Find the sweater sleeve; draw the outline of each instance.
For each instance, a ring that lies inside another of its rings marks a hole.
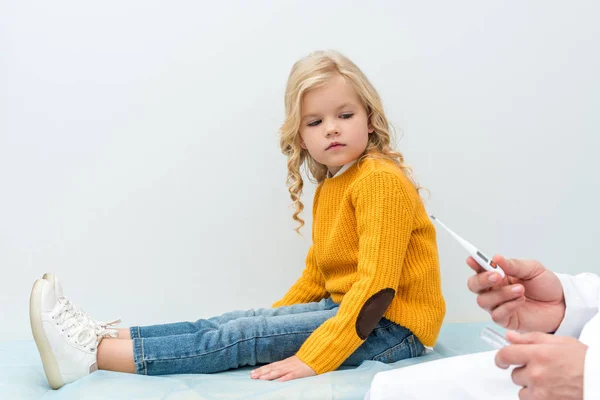
[[[313,243],[310,248],[306,257],[305,268],[301,276],[296,282],[288,291],[281,300],[275,302],[271,307],[278,307],[311,302],[319,301],[328,296],[328,294],[325,288],[325,281],[323,276],[317,265],[314,249],[314,226],[313,228]],[[315,192],[313,203],[313,220],[316,213],[320,191],[320,185]]]
[[[416,193],[414,187],[409,183],[388,172],[375,171],[356,182],[353,194],[359,244],[358,251],[357,280],[343,297],[337,315],[329,319],[310,335],[296,355],[318,374],[334,370],[342,364],[366,339],[378,323],[393,300],[413,228],[413,222],[416,205]]]

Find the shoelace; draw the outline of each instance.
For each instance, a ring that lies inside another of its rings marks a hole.
[[[77,308],[73,305],[75,311],[75,315],[79,318],[82,323],[88,325],[98,332],[103,330],[110,329],[109,327],[119,324],[121,321],[121,319],[117,319],[112,321],[107,322],[101,321],[96,320],[88,316],[81,308]]]
[[[72,303],[67,298],[63,297],[73,308],[76,316],[80,319],[81,323],[86,324],[93,328],[96,331],[100,332],[104,329],[112,329],[109,327],[119,324],[121,321],[121,319],[117,319],[112,321],[106,322],[96,320],[87,315],[83,309],[77,307]]]
[[[75,343],[84,347],[89,347],[89,351],[94,351],[104,337],[112,337],[114,338],[118,336],[118,331],[114,329],[107,328],[121,321],[117,320],[105,325],[100,325],[99,321],[94,320],[89,317],[80,309],[75,308],[71,302],[63,296],[56,300],[62,305],[58,312],[52,317],[56,322],[57,326],[61,327],[62,331],[67,333],[67,338],[73,338]],[[90,321],[94,322],[95,326],[90,325]]]

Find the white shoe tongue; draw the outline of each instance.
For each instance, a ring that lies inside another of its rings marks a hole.
[[[57,297],[64,297],[63,290],[62,286],[59,281],[58,278],[55,277],[54,284],[54,289]]]
[[[49,282],[44,281],[42,292],[42,306],[44,307],[44,311],[48,312],[59,309],[63,306],[57,301],[58,299],[56,293],[53,288]]]

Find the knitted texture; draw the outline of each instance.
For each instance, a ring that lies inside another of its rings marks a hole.
[[[337,315],[324,323],[309,336],[296,355],[318,374],[334,370],[363,343],[357,332],[357,318],[367,300],[383,289],[394,289],[395,295],[383,317],[411,330],[425,346],[434,346],[445,314],[445,302],[442,295],[440,273],[435,231],[416,189],[401,169],[389,160],[366,159],[355,164],[342,174],[325,180],[317,188],[313,204],[313,216],[312,245],[308,253],[303,274],[282,299],[274,303],[273,307],[317,301],[327,297],[340,304]]]

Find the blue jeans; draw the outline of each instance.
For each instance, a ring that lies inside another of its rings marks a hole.
[[[339,306],[330,299],[323,299],[323,301],[275,308],[232,312],[208,319],[202,319],[195,322],[185,322],[143,327],[131,327],[130,332],[133,343],[135,365],[137,374],[152,375],[198,373],[213,373],[244,366],[271,363],[294,355],[311,333],[327,320],[336,315]],[[365,360],[374,360],[389,363],[421,355],[424,347],[411,331],[386,319],[382,318],[368,338],[342,365],[347,366],[356,366]]]

